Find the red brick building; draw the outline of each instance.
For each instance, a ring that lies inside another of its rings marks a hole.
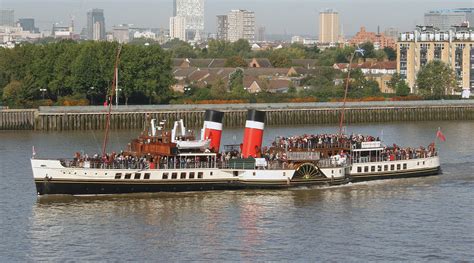
[[[366,42],[370,42],[373,43],[375,48],[378,49],[382,49],[386,47],[390,47],[394,49],[396,48],[396,40],[391,37],[386,36],[382,33],[378,34],[374,32],[367,32],[365,28],[366,27],[361,27],[360,31],[351,39],[349,41],[350,44],[353,45],[361,44]]]

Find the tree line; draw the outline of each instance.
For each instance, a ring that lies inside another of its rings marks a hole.
[[[311,47],[295,44],[276,49],[253,51],[248,41],[242,40],[232,43],[224,41],[212,40],[203,48],[193,46],[183,41],[173,40],[162,46],[152,41],[142,40],[123,45],[119,70],[119,95],[121,104],[182,103],[188,101],[227,100],[253,102],[277,102],[312,98],[321,101],[343,98],[346,74],[332,68],[334,63],[347,63],[353,51],[355,47],[329,48],[322,51],[317,46]],[[27,108],[43,105],[103,104],[112,85],[115,58],[119,43],[110,42],[79,42],[64,40],[56,42],[32,44],[23,44],[12,49],[0,48],[0,97],[4,105]],[[227,58],[226,67],[246,67],[245,58],[269,58],[274,67],[290,67],[292,59],[315,59],[317,72],[301,80],[300,86],[305,88],[300,90],[290,87],[287,94],[250,94],[243,89],[243,73],[237,71],[229,83],[219,80],[203,88],[189,87],[184,94],[172,92],[171,87],[175,82],[172,70],[171,58]],[[454,83],[452,69],[440,62],[436,61],[429,63],[421,70],[417,79],[418,92],[426,97],[441,98]],[[366,77],[359,69],[353,69],[349,86],[349,98],[357,98],[390,96],[381,92],[376,81]],[[396,54],[393,49],[375,50],[371,43],[365,43],[360,46],[366,51],[364,57],[355,57],[359,59],[396,60]],[[396,91],[396,95],[407,96],[411,90],[401,76],[396,73],[388,85]]]
[[[72,41],[62,41],[43,45],[36,44],[23,44],[12,49],[0,49],[0,93],[4,104],[19,107],[36,107],[40,99],[46,99],[52,102],[62,102],[82,100],[96,104],[103,103],[110,89],[114,74],[114,66],[118,43],[104,42],[87,42],[79,43]],[[174,80],[171,70],[171,54],[165,51],[158,45],[123,45],[119,67],[119,91],[122,97],[126,102],[139,103],[166,103],[171,93],[169,88]]]

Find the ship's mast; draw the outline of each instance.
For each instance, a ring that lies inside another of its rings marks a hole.
[[[102,156],[106,156],[106,150],[108,142],[110,127],[110,123],[112,107],[112,103],[114,95],[118,98],[118,96],[116,96],[118,79],[118,68],[120,61],[120,56],[122,47],[123,46],[119,45],[116,56],[114,71],[114,77],[112,83],[111,93],[107,95],[109,96],[107,97],[108,105],[108,111],[106,119],[106,127],[103,144],[102,151]],[[118,101],[117,99],[117,103],[118,105]]]
[[[362,56],[364,55],[364,50],[357,46],[357,47],[351,55],[349,60],[348,69],[345,88],[343,103],[340,114],[339,134],[340,137],[344,136],[343,135],[343,126],[345,114],[346,101],[347,99],[349,85],[351,70],[353,69],[351,68],[352,62],[357,52],[358,53]]]

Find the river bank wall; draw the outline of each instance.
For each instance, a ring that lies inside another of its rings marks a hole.
[[[225,112],[224,119],[224,127],[244,127],[247,109],[251,108],[266,111],[266,125],[283,125],[334,124],[339,122],[342,103],[278,103],[276,104],[246,104],[224,105],[139,105],[114,107],[111,116],[111,129],[139,129],[143,127],[148,115],[157,120],[166,120],[168,129],[175,120],[183,119],[188,128],[198,128],[202,126],[205,109],[213,109]],[[454,120],[474,120],[474,100],[452,100],[448,101],[415,101],[393,102],[367,102],[347,103],[345,113],[345,125],[355,123],[419,121]],[[104,106],[87,106],[85,107],[42,107],[38,109],[18,110],[0,110],[0,130],[29,130],[52,131],[85,130],[100,130],[105,129],[107,110]]]

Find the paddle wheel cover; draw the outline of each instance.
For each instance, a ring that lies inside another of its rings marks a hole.
[[[302,179],[306,180],[318,178],[323,177],[325,177],[318,167],[314,164],[312,163],[301,163],[295,171],[294,176],[293,174],[293,179]]]

